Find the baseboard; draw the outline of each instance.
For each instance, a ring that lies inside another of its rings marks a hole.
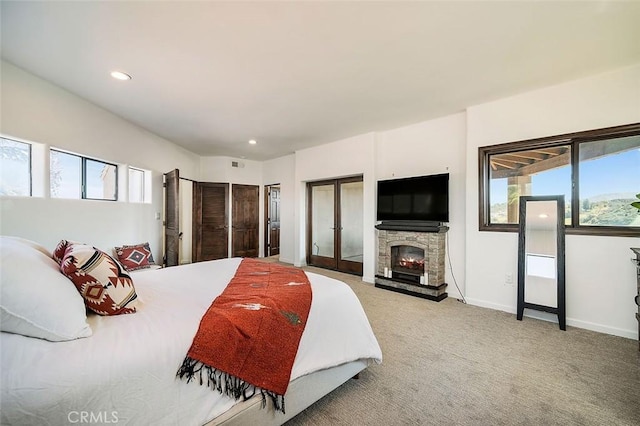
[[[567,325],[588,330],[621,337],[632,339],[634,340],[638,338],[638,330],[633,330],[623,329],[571,318],[567,317],[566,321]],[[516,315],[516,306],[503,305],[477,299],[467,298],[467,304],[507,312]],[[557,318],[555,315],[529,310],[525,310],[524,316],[531,318],[557,323]]]

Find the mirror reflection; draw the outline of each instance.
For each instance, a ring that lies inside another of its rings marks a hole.
[[[557,280],[557,201],[530,201],[526,203],[525,248],[525,301],[546,306],[557,307],[557,294],[556,290]]]

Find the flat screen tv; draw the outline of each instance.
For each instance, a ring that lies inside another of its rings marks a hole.
[[[377,221],[413,221],[436,222],[449,222],[448,191],[449,173],[379,181],[377,187]]]

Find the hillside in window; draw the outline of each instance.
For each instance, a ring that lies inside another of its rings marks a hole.
[[[605,194],[582,200],[580,215],[580,225],[595,226],[640,226],[640,215],[637,210],[630,205],[634,200],[633,194]]]
[[[617,193],[615,194],[601,194],[581,201],[580,212],[580,225],[589,226],[613,226],[640,227],[640,213],[630,205],[635,199],[634,195],[630,193]],[[507,203],[497,203],[491,205],[491,223],[508,223],[507,214]],[[569,206],[567,206],[566,216],[567,220],[567,224],[570,224],[570,213]]]

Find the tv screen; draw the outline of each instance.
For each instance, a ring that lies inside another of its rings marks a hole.
[[[448,189],[449,173],[442,174],[378,181],[377,194],[377,220],[382,221],[393,221],[391,220],[449,222],[448,195]]]

